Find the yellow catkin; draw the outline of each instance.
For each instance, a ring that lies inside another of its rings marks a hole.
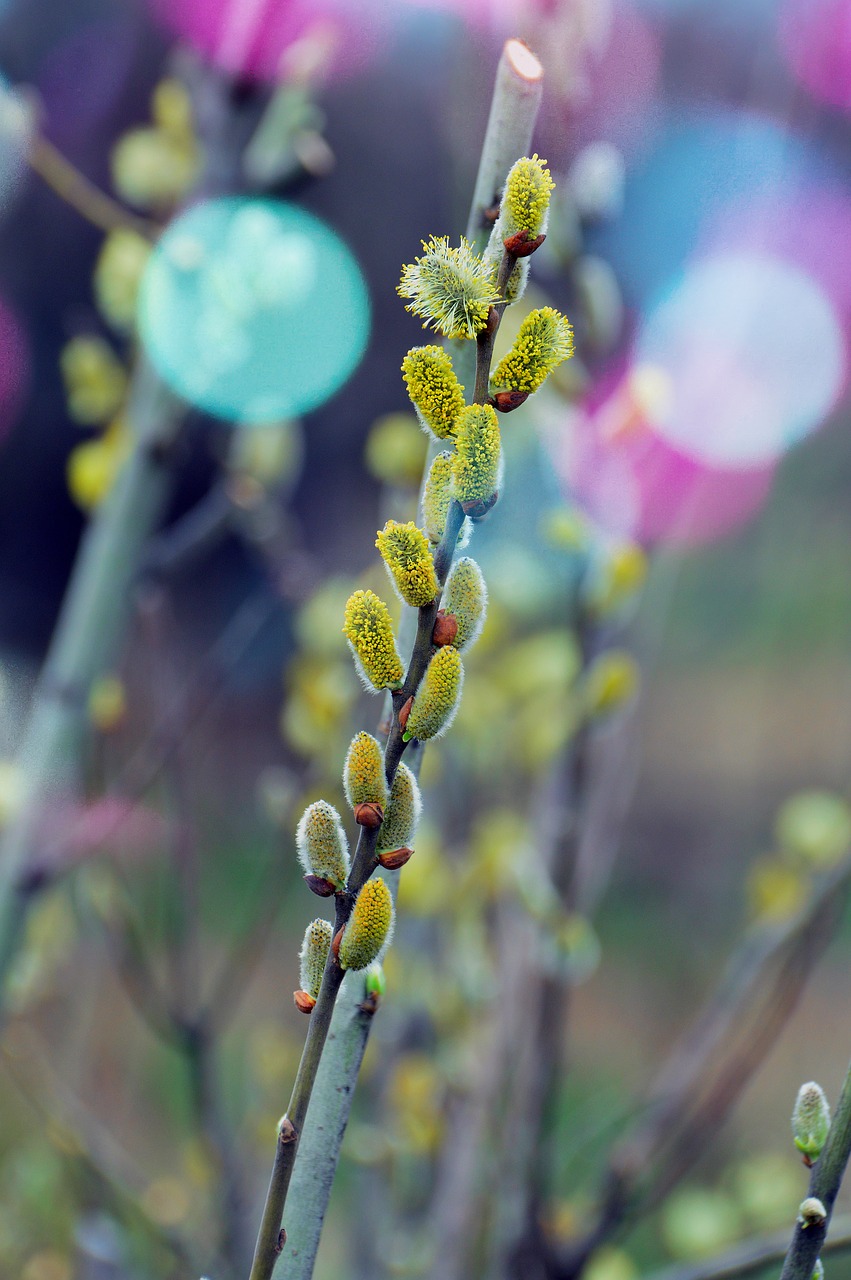
[[[442,439],[452,436],[457,417],[464,405],[464,389],[455,375],[450,356],[443,348],[434,345],[414,348],[408,352],[401,367],[409,396],[423,425],[437,437]]]
[[[377,689],[399,686],[404,676],[404,668],[397,651],[389,611],[386,604],[370,590],[358,590],[349,597],[345,610],[344,631],[364,678]]]
[[[424,487],[422,503],[422,515],[425,532],[431,543],[437,545],[442,538],[450,505],[453,497],[452,488],[452,466],[453,452],[446,450],[436,455],[433,461]]]
[[[377,837],[376,852],[381,853],[411,846],[421,812],[421,799],[419,786],[413,773],[404,763],[400,763],[395,774],[385,815]]]
[[[481,570],[476,561],[469,557],[462,557],[455,562],[446,583],[441,603],[445,611],[454,615],[458,624],[458,631],[454,641],[455,646],[460,652],[471,646],[480,635],[485,621],[487,605],[487,589]]]
[[[491,378],[491,391],[507,390],[534,393],[555,368],[574,354],[573,331],[568,319],[554,308],[546,307],[530,312],[523,321],[514,344],[509,352],[498,365]]]
[[[343,779],[347,799],[352,808],[363,803],[377,803],[383,808],[387,805],[388,794],[382,749],[377,740],[367,732],[361,730],[353,739],[349,747],[345,762]]]
[[[423,244],[424,253],[412,263],[404,267],[397,291],[401,297],[410,299],[406,309],[424,320],[424,327],[432,327],[448,338],[472,338],[486,326],[491,305],[498,300],[493,278],[488,268],[462,236],[459,248],[450,247],[448,237],[433,237]]]
[[[431,603],[440,590],[428,541],[424,533],[412,522],[400,523],[390,520],[377,535],[376,544],[393,581],[403,600],[410,605],[418,607]]]
[[[460,414],[456,437],[456,452],[452,461],[452,469],[454,496],[462,503],[471,503],[489,500],[498,489],[501,459],[500,433],[496,414],[493,408],[487,405],[471,405]]]
[[[329,880],[338,891],[344,888],[349,872],[349,856],[347,840],[338,811],[326,801],[320,800],[307,807],[296,830],[296,842],[299,859],[306,874]]]
[[[300,988],[315,999],[318,995],[332,939],[332,925],[324,919],[316,918],[306,929],[300,953]]]
[[[344,929],[339,948],[339,962],[343,969],[362,970],[374,963],[380,957],[390,940],[394,916],[393,903],[389,889],[382,878],[366,881],[359,893],[350,917]]]
[[[500,212],[506,238],[523,230],[533,237],[546,231],[546,226],[551,194],[555,186],[545,162],[536,155],[532,157],[524,157],[516,161],[507,177],[501,204]]]
[[[457,649],[453,646],[444,646],[437,651],[431,660],[413,702],[403,735],[407,741],[414,738],[422,740],[433,738],[443,733],[451,723],[459,704],[463,677],[463,665]]]

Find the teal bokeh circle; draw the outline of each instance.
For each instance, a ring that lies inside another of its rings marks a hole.
[[[370,303],[360,268],[346,245],[326,224],[303,209],[280,201],[236,196],[211,199],[192,206],[169,225],[152,254],[142,282],[139,301],[139,333],[150,360],[165,383],[181,397],[209,413],[236,422],[260,423],[298,416],[320,405],[337,391],[356,368],[364,352],[369,332]]]

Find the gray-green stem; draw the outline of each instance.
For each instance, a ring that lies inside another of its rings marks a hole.
[[[314,1076],[312,1105],[298,1143],[298,1155],[288,1199],[287,1275],[293,1280],[310,1280],[355,1087],[371,1024],[371,1016],[363,1011],[363,986],[350,978],[339,993],[321,1061]],[[529,151],[542,93],[542,68],[526,50],[530,61],[524,64],[513,41],[508,41],[500,61],[466,235],[480,252],[491,230],[485,212],[493,205],[515,160]],[[439,601],[432,606],[431,624],[423,611],[405,610],[400,630],[400,646],[413,648],[405,689],[415,668],[426,666]],[[451,509],[436,565],[441,586],[445,580],[464,515],[456,502]],[[405,698],[394,696],[386,762],[404,751],[396,715]],[[470,361],[473,343],[459,344],[455,360],[459,380],[468,385],[475,375]],[[251,1280],[266,1280],[272,1270],[252,1273]],[[268,1244],[277,1246],[277,1233],[268,1231]],[[481,370],[481,353],[477,343],[476,362]],[[426,464],[424,480],[434,452],[433,448]],[[285,1195],[279,1201],[282,1215]]]
[[[826,1211],[824,1221],[817,1224],[805,1225],[800,1218],[796,1224],[781,1274],[781,1280],[811,1280],[826,1238],[834,1206],[851,1152],[851,1065],[849,1065],[824,1148],[811,1173],[808,1195],[821,1201]]]

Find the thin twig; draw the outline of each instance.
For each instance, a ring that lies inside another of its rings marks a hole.
[[[672,1266],[650,1274],[645,1280],[744,1280],[782,1262],[788,1250],[788,1230],[746,1241],[718,1257],[690,1265]],[[821,1257],[851,1250],[851,1213],[834,1217],[832,1224],[834,1230],[822,1246]]]
[[[117,229],[130,229],[149,241],[155,241],[163,229],[155,222],[134,214],[99,188],[79,170],[50,142],[42,135],[38,134],[28,141],[26,156],[29,165],[58,196],[91,224],[107,233]]]

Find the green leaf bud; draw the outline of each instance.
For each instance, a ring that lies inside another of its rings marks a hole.
[[[830,1108],[823,1090],[816,1082],[807,1082],[800,1087],[793,1109],[792,1118],[792,1130],[795,1147],[805,1156],[808,1163],[818,1158],[826,1141],[831,1121]]]
[[[453,646],[446,646],[439,649],[432,658],[418,690],[414,697],[403,735],[405,741],[415,738],[425,740],[439,736],[450,726],[460,700],[463,677],[463,665],[457,649]]]
[[[338,959],[342,968],[355,971],[367,968],[380,958],[390,941],[394,916],[393,903],[389,888],[381,878],[367,881],[359,892],[350,917],[343,930],[340,941]]]
[[[499,363],[491,378],[490,385],[492,393],[502,391],[535,392],[557,366],[574,354],[573,331],[568,319],[552,307],[544,307],[531,312],[524,318],[514,344],[509,352]]]
[[[422,807],[420,790],[415,774],[403,763],[399,763],[393,780],[383,822],[379,830],[376,846],[376,853],[398,850],[412,844]]]
[[[402,369],[409,396],[424,427],[437,437],[443,439],[452,436],[457,418],[464,405],[464,389],[456,377],[449,354],[439,346],[432,345],[410,349],[403,361]]]
[[[397,650],[388,606],[370,590],[358,590],[349,597],[345,610],[344,632],[349,642],[359,670],[365,682],[377,689],[398,687],[403,678],[404,668]]]
[[[349,872],[349,860],[348,843],[339,814],[333,806],[323,800],[318,800],[306,809],[298,825],[296,836],[298,856],[306,875],[324,879],[333,884],[338,891],[344,889]]]
[[[365,994],[367,999],[376,1002],[386,994],[386,980],[383,968],[380,963],[375,962],[366,969],[364,978],[365,986]]]
[[[531,157],[522,157],[515,162],[508,174],[501,201],[499,220],[504,240],[522,232],[533,238],[546,232],[551,194],[555,187],[545,161],[535,154]]]
[[[463,651],[474,643],[481,633],[485,621],[487,605],[487,590],[481,570],[476,561],[469,557],[462,557],[453,565],[446,583],[441,603],[446,612],[455,616],[458,624],[458,630],[454,641],[456,649]]]
[[[306,929],[300,953],[300,988],[315,1000],[318,995],[333,935],[332,923],[318,917]]]
[[[389,519],[382,531],[378,532],[376,544],[394,583],[402,599],[411,606],[418,607],[429,604],[434,600],[440,590],[427,537],[413,522],[399,523]]]
[[[387,804],[388,792],[384,767],[383,753],[379,742],[367,732],[361,730],[353,739],[349,747],[345,762],[343,780],[347,800],[353,809],[362,804],[378,804],[383,810]]]
[[[822,1201],[815,1197],[808,1197],[799,1205],[799,1221],[804,1228],[815,1227],[822,1227],[827,1217],[827,1211]]]
[[[459,417],[456,438],[456,452],[452,460],[452,474],[454,495],[466,510],[470,509],[470,514],[480,514],[480,508],[491,505],[499,486],[502,458],[499,427],[494,409],[488,405],[472,405],[465,408]]]
[[[824,1267],[821,1258],[816,1260],[816,1262],[812,1276],[812,1280],[824,1280]]]
[[[432,327],[448,338],[472,338],[486,327],[491,306],[498,300],[493,277],[484,262],[475,253],[472,247],[462,236],[459,248],[451,248],[447,237],[433,237],[423,243],[424,255],[404,267],[397,291],[401,297],[412,299],[405,309],[424,319],[424,328]]]

